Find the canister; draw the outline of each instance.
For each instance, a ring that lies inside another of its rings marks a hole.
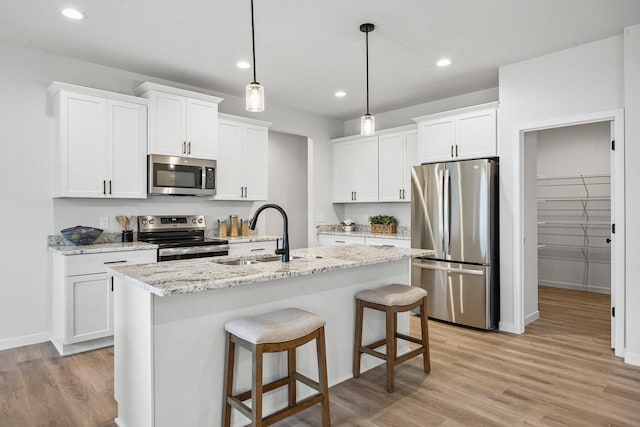
[[[238,235],[238,215],[230,215],[229,218],[229,225],[230,227],[229,232],[229,236],[233,237],[237,237]]]
[[[242,236],[249,236],[249,225],[250,219],[243,219],[242,218],[241,223]]]
[[[227,237],[228,233],[227,232],[227,222],[225,218],[220,218],[222,219],[218,219],[218,233],[219,237]]]

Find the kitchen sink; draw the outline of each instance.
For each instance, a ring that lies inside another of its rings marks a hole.
[[[275,256],[270,256],[257,259],[245,259],[226,261],[212,261],[219,264],[224,265],[241,265],[239,266],[254,265],[260,263],[264,263],[280,261],[282,260],[282,257],[279,255]],[[291,260],[303,258],[304,257],[298,256],[291,256],[290,258]]]

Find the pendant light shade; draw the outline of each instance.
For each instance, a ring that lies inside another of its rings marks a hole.
[[[255,46],[254,12],[254,7],[253,0],[251,0],[251,18],[252,40],[253,64],[253,81],[246,86],[246,110],[250,112],[260,112],[264,111],[264,88],[261,84],[257,82],[256,75]]]
[[[360,31],[365,33],[366,43],[366,112],[361,118],[361,134],[366,136],[370,136],[375,135],[375,117],[369,113],[369,59],[368,40],[368,36],[369,32],[372,32],[375,28],[374,24],[368,23],[360,25]]]

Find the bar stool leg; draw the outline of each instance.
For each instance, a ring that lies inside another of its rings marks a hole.
[[[358,378],[360,374],[361,353],[360,348],[362,344],[363,311],[363,304],[361,300],[356,300],[356,315],[355,330],[354,349],[354,353],[353,374],[354,378]]]
[[[233,380],[234,372],[235,350],[235,343],[232,341],[230,333],[226,332],[226,365],[225,386],[224,409],[224,427],[230,427],[231,421],[232,406],[228,403],[227,398],[233,396]]]
[[[253,346],[252,352],[253,356],[252,389],[252,426],[257,427],[263,427],[262,412],[263,382],[263,345],[258,344]]]
[[[387,371],[387,390],[389,393],[393,393],[395,388],[394,375],[396,352],[396,347],[395,326],[396,313],[389,308],[386,312],[386,333]]]
[[[288,351],[288,373],[289,381],[288,390],[289,406],[294,406],[296,403],[296,381],[294,377],[294,374],[296,370],[296,349],[294,348],[289,350]]]
[[[326,361],[326,354],[325,333],[324,326],[319,329],[319,334],[316,339],[319,384],[322,395],[322,423],[323,427],[331,427],[330,412],[330,406],[327,374]]]
[[[422,344],[424,348],[423,359],[423,368],[425,372],[430,372],[430,359],[429,336],[428,327],[427,298],[429,297],[424,297],[421,305],[420,306],[421,331],[422,339]]]

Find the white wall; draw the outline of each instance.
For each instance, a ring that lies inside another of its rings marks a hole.
[[[246,217],[254,207],[249,202],[207,202],[197,198],[152,198],[148,200],[51,200],[53,120],[47,113],[47,87],[55,80],[129,94],[142,82],[148,80],[193,90],[197,89],[130,72],[7,44],[0,42],[0,94],[0,119],[4,165],[0,170],[0,193],[2,200],[0,207],[0,222],[5,225],[0,253],[0,266],[3,276],[0,286],[0,349],[45,340],[51,328],[50,293],[47,281],[46,235],[55,233],[64,226],[77,224],[96,225],[99,217],[120,214],[158,213],[205,213],[209,221],[233,212]],[[342,135],[343,122],[268,104],[265,113],[249,115],[244,108],[244,98],[207,91],[203,91],[226,98],[220,105],[221,112],[253,117],[273,122],[272,130],[311,137],[313,144],[313,173],[309,183],[313,193],[314,215],[323,214],[330,221],[337,221],[332,207],[330,190],[326,184],[326,173],[330,157],[329,140]],[[116,230],[117,226],[112,224],[111,229]]]
[[[288,220],[289,243],[291,248],[303,248],[307,247],[307,168],[307,138],[278,132],[270,132],[269,137],[269,202],[278,204],[287,212]],[[266,234],[282,236],[282,216],[274,210],[270,209],[263,212],[266,218]]]
[[[524,266],[524,311],[525,325],[538,319],[539,315],[538,308],[538,266],[537,245],[538,241],[537,230],[537,184],[536,180],[537,170],[537,158],[538,134],[535,132],[525,134],[524,145],[525,158],[524,165],[524,213],[525,217],[524,244],[524,257],[525,261]]]
[[[396,226],[411,227],[410,203],[393,203],[360,203],[336,205],[336,212],[340,221],[348,218],[356,221],[356,224],[369,225],[368,217],[378,215],[388,215],[396,217]]]
[[[381,130],[415,123],[412,118],[435,113],[491,102],[498,101],[498,88],[491,88],[484,90],[478,91],[425,103],[390,111],[377,113],[373,109],[372,111],[376,119],[376,129]],[[344,122],[344,136],[355,135],[360,133],[360,117],[358,117]]]
[[[623,39],[621,35],[499,68],[500,88],[500,101],[498,147],[501,165],[500,188],[500,204],[501,286],[500,290],[501,306],[501,318],[500,329],[508,331],[516,330],[513,307],[514,295],[513,246],[514,204],[519,202],[514,199],[514,163],[513,150],[518,141],[514,139],[514,126],[535,121],[547,120],[622,108],[624,98],[623,59]]]
[[[640,208],[640,198],[638,194],[638,183],[640,183],[640,121],[640,24],[626,29],[624,35],[625,115],[625,130],[626,220],[627,247],[626,280],[626,347],[625,360],[640,366],[640,299],[640,233],[640,224],[637,219]]]

